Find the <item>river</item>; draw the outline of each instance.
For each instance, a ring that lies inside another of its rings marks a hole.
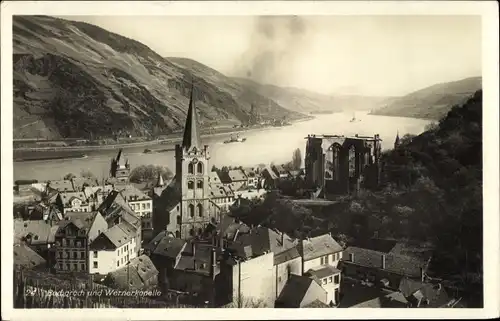
[[[321,115],[314,119],[296,123],[290,126],[269,128],[258,131],[245,132],[240,135],[247,138],[245,143],[224,144],[222,141],[228,137],[219,136],[203,139],[203,143],[209,145],[211,157],[210,164],[218,166],[229,165],[253,166],[262,163],[284,163],[290,160],[295,149],[300,148],[304,156],[306,143],[305,138],[308,134],[369,135],[380,134],[383,149],[392,148],[398,129],[401,136],[407,133],[416,134],[423,132],[426,125],[432,121],[419,119],[370,115],[365,112],[357,112],[356,117],[361,121],[355,122],[350,122],[353,113],[341,113]],[[117,150],[94,150],[86,153],[87,158],[77,159],[46,160],[23,162],[14,162],[14,180],[23,179],[36,179],[40,181],[60,179],[67,173],[73,173],[78,175],[84,170],[92,172],[95,176],[101,178],[109,174],[110,159],[116,155]],[[144,147],[133,147],[124,149],[124,153],[132,167],[151,164],[166,166],[174,171],[174,151],[161,153],[143,154]],[[171,147],[167,145],[147,146],[151,149],[165,149]]]

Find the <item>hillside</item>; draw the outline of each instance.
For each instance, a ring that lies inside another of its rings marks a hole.
[[[119,133],[128,133],[133,135],[166,134],[181,130],[186,116],[191,80],[195,82],[195,93],[202,126],[232,126],[246,121],[249,117],[251,103],[268,106],[260,115],[265,119],[279,118],[297,119],[305,116],[287,110],[273,101],[238,84],[216,71],[211,76],[203,72],[193,72],[170,60],[162,57],[145,45],[89,24],[43,16],[15,16],[13,20],[14,138],[28,138],[41,137],[53,139],[64,137],[107,137]],[[205,71],[210,68],[199,64]]]
[[[385,97],[378,97],[347,95],[326,95],[302,89],[290,87],[281,87],[268,84],[260,84],[248,79],[240,78],[233,78],[240,84],[258,93],[275,101],[286,108],[301,113],[311,113],[332,112],[362,110],[370,110],[378,107],[388,99]]]
[[[399,98],[392,99],[383,107],[372,112],[371,114],[404,117],[408,117],[438,120],[445,116],[450,109],[455,105],[459,105],[464,103],[478,90],[482,88],[482,77],[470,77],[462,80],[437,84],[414,92]]]

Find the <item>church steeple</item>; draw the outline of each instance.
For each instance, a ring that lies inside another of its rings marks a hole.
[[[194,103],[194,83],[192,85],[189,104],[187,116],[182,145],[183,149],[189,150],[194,147],[199,148],[201,147],[201,143],[199,134],[198,129],[198,119]]]
[[[158,175],[158,177],[156,187],[163,187],[164,183],[163,177],[162,176],[160,172]]]
[[[400,144],[399,129],[397,132],[396,138],[394,144],[394,148],[397,148]]]

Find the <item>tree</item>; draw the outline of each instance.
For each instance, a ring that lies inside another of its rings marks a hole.
[[[302,162],[302,157],[301,152],[299,148],[298,148],[293,152],[292,161],[292,167],[294,170],[298,170],[301,168]]]
[[[69,173],[65,175],[63,179],[66,180],[70,180],[74,178],[76,178],[76,174],[75,176],[73,173]]]
[[[161,166],[155,165],[142,165],[133,169],[130,175],[130,182],[137,183],[152,181],[158,178],[158,174],[162,175],[163,179],[169,179],[173,177],[173,173],[169,168]]]
[[[80,175],[82,176],[80,177],[91,179],[95,179],[95,175],[91,172],[88,170],[82,170]]]

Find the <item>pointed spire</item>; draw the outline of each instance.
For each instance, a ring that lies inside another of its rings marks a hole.
[[[400,143],[399,130],[397,132],[396,138],[394,144],[394,145],[396,148],[399,144]]]
[[[188,150],[194,147],[199,148],[201,147],[201,144],[198,129],[198,119],[194,103],[194,84],[192,84],[191,92],[188,110],[186,122],[183,139],[182,147]]]
[[[157,183],[157,187],[163,187],[164,183],[163,177],[162,176],[160,172],[158,175]]]

